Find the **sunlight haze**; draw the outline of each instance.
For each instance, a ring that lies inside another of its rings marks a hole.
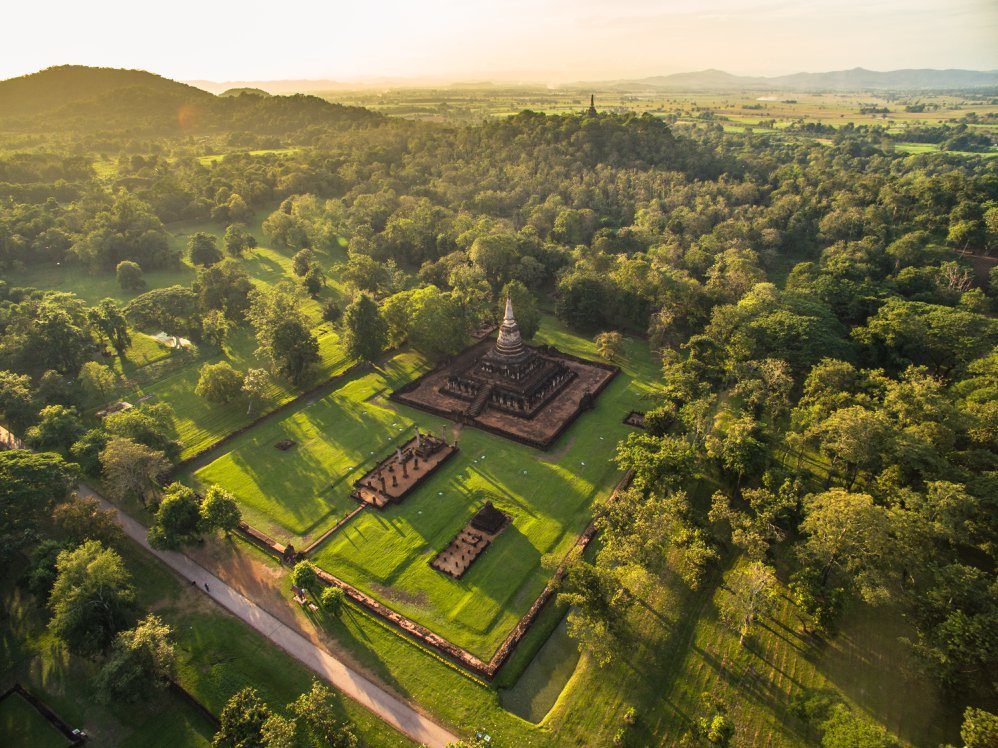
[[[449,1],[352,3],[334,2],[196,2],[185,0],[154,6],[120,0],[74,3],[45,0],[6,7],[7,32],[0,60],[0,77],[7,78],[61,63],[148,69],[177,79],[270,80],[285,78],[324,78],[344,81],[387,78],[527,80],[551,83],[664,74],[710,68],[741,74],[769,75],[861,67],[882,70],[912,67],[998,69],[998,5],[990,0],[795,2],[772,0],[728,0],[660,2],[633,0],[606,2],[557,0],[466,3]]]

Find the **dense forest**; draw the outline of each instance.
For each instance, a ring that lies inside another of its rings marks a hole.
[[[830,133],[830,143],[724,132],[709,123],[674,127],[649,115],[552,116],[529,112],[464,128],[408,123],[304,97],[213,96],[176,83],[150,107],[154,88],[96,85],[70,102],[0,88],[0,103],[20,97],[3,118],[5,147],[0,153],[0,276],[44,266],[116,279],[134,295],[127,304],[88,304],[70,294],[0,283],[0,417],[35,447],[60,453],[94,472],[110,440],[128,438],[170,461],[177,456],[167,413],[152,406],[93,427],[82,414],[85,387],[96,388],[92,364],[128,347],[130,330],[165,331],[215,343],[232,327],[251,324],[278,375],[297,385],[318,354],[307,320],[291,311],[335,274],[364,302],[343,299],[324,310],[365,359],[406,340],[435,358],[459,351],[470,332],[492,321],[501,298],[515,294],[526,335],[543,309],[590,336],[611,331],[643,336],[662,359],[661,391],[645,413],[646,428],[617,446],[616,461],[636,476],[630,490],[597,518],[603,540],[597,556],[573,565],[561,594],[573,604],[569,627],[582,646],[605,662],[629,645],[626,622],[633,590],[679,568],[687,585],[696,588],[733,552],[752,559],[732,582],[730,620],[747,636],[762,613],[774,568],[786,577],[813,637],[832,637],[842,608],[855,598],[903,614],[916,632],[907,643],[947,697],[962,706],[995,708],[998,661],[998,320],[998,159],[892,154],[875,134],[853,127]],[[267,239],[294,254],[302,288],[257,293],[233,261],[253,243],[245,228],[262,211]],[[169,240],[168,224],[194,220],[215,222],[226,239],[191,241],[189,259]],[[177,267],[187,259],[198,268],[194,285],[145,289],[144,273]],[[0,519],[4,548],[12,549],[31,536],[31,511],[20,505]],[[312,253],[346,243],[346,261],[321,268]],[[708,480],[715,489],[706,499],[688,491],[692,480]],[[926,130],[927,143],[966,135]],[[198,152],[216,148],[229,154],[206,162]],[[176,119],[178,107],[192,106],[191,122]]]

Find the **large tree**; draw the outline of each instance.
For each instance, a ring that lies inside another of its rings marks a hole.
[[[264,725],[272,715],[272,711],[260,697],[257,691],[251,687],[246,687],[233,695],[226,703],[220,716],[220,726],[213,739],[212,744],[215,748],[255,748],[264,746],[263,733]]]
[[[104,703],[134,702],[147,698],[164,688],[167,682],[175,676],[177,668],[177,659],[172,628],[155,615],[147,614],[134,628],[119,632],[115,638],[112,649],[97,676],[96,687],[98,696]]]
[[[383,318],[376,302],[367,294],[361,293],[345,308],[343,316],[343,340],[349,356],[364,361],[375,362],[387,344],[387,325]]]
[[[148,539],[151,547],[163,549],[175,549],[200,537],[202,528],[201,511],[197,496],[193,489],[175,482],[165,488],[157,509],[154,520],[148,531]]]
[[[100,458],[106,488],[111,496],[119,500],[137,500],[145,504],[156,492],[159,477],[166,473],[171,465],[163,453],[124,437],[116,437],[111,439],[101,453]]]
[[[199,380],[195,388],[195,394],[212,403],[227,403],[240,395],[244,384],[244,376],[233,368],[228,362],[222,361],[214,364],[206,363],[200,368]]]
[[[308,325],[308,319],[302,310],[303,298],[301,290],[294,285],[285,282],[268,289],[254,292],[247,316],[255,330],[260,353],[270,361],[272,367],[297,385],[303,380],[310,366],[319,361],[318,341]]]
[[[34,453],[24,450],[0,451],[0,486],[2,490],[0,501],[0,557],[22,547],[33,539],[39,525],[50,513],[55,504],[66,499],[76,484],[78,476],[74,465],[65,462],[59,455],[51,453]]]
[[[87,541],[78,547],[60,552],[56,565],[57,575],[49,601],[52,617],[49,624],[50,630],[74,652],[85,655],[95,655],[108,647],[117,633],[128,626],[135,614],[135,594],[130,575],[118,553],[96,541]]]

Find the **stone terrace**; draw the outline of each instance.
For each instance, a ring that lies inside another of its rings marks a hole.
[[[544,450],[548,449],[554,442],[588,406],[587,400],[592,400],[608,385],[618,371],[617,367],[574,357],[550,347],[538,348],[546,357],[557,359],[577,375],[567,384],[531,418],[526,418],[488,406],[475,416],[468,414],[468,403],[443,391],[448,378],[456,372],[462,372],[493,347],[494,341],[490,338],[485,338],[444,364],[392,394],[390,399]]]
[[[409,440],[394,453],[383,460],[354,484],[353,499],[381,510],[393,503],[401,503],[407,494],[420,485],[458,450],[458,446],[448,444],[438,437],[423,435]]]

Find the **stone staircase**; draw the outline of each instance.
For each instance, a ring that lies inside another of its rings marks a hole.
[[[484,385],[478,392],[475,398],[466,410],[464,414],[471,418],[477,417],[485,407],[491,397],[493,385]]]

